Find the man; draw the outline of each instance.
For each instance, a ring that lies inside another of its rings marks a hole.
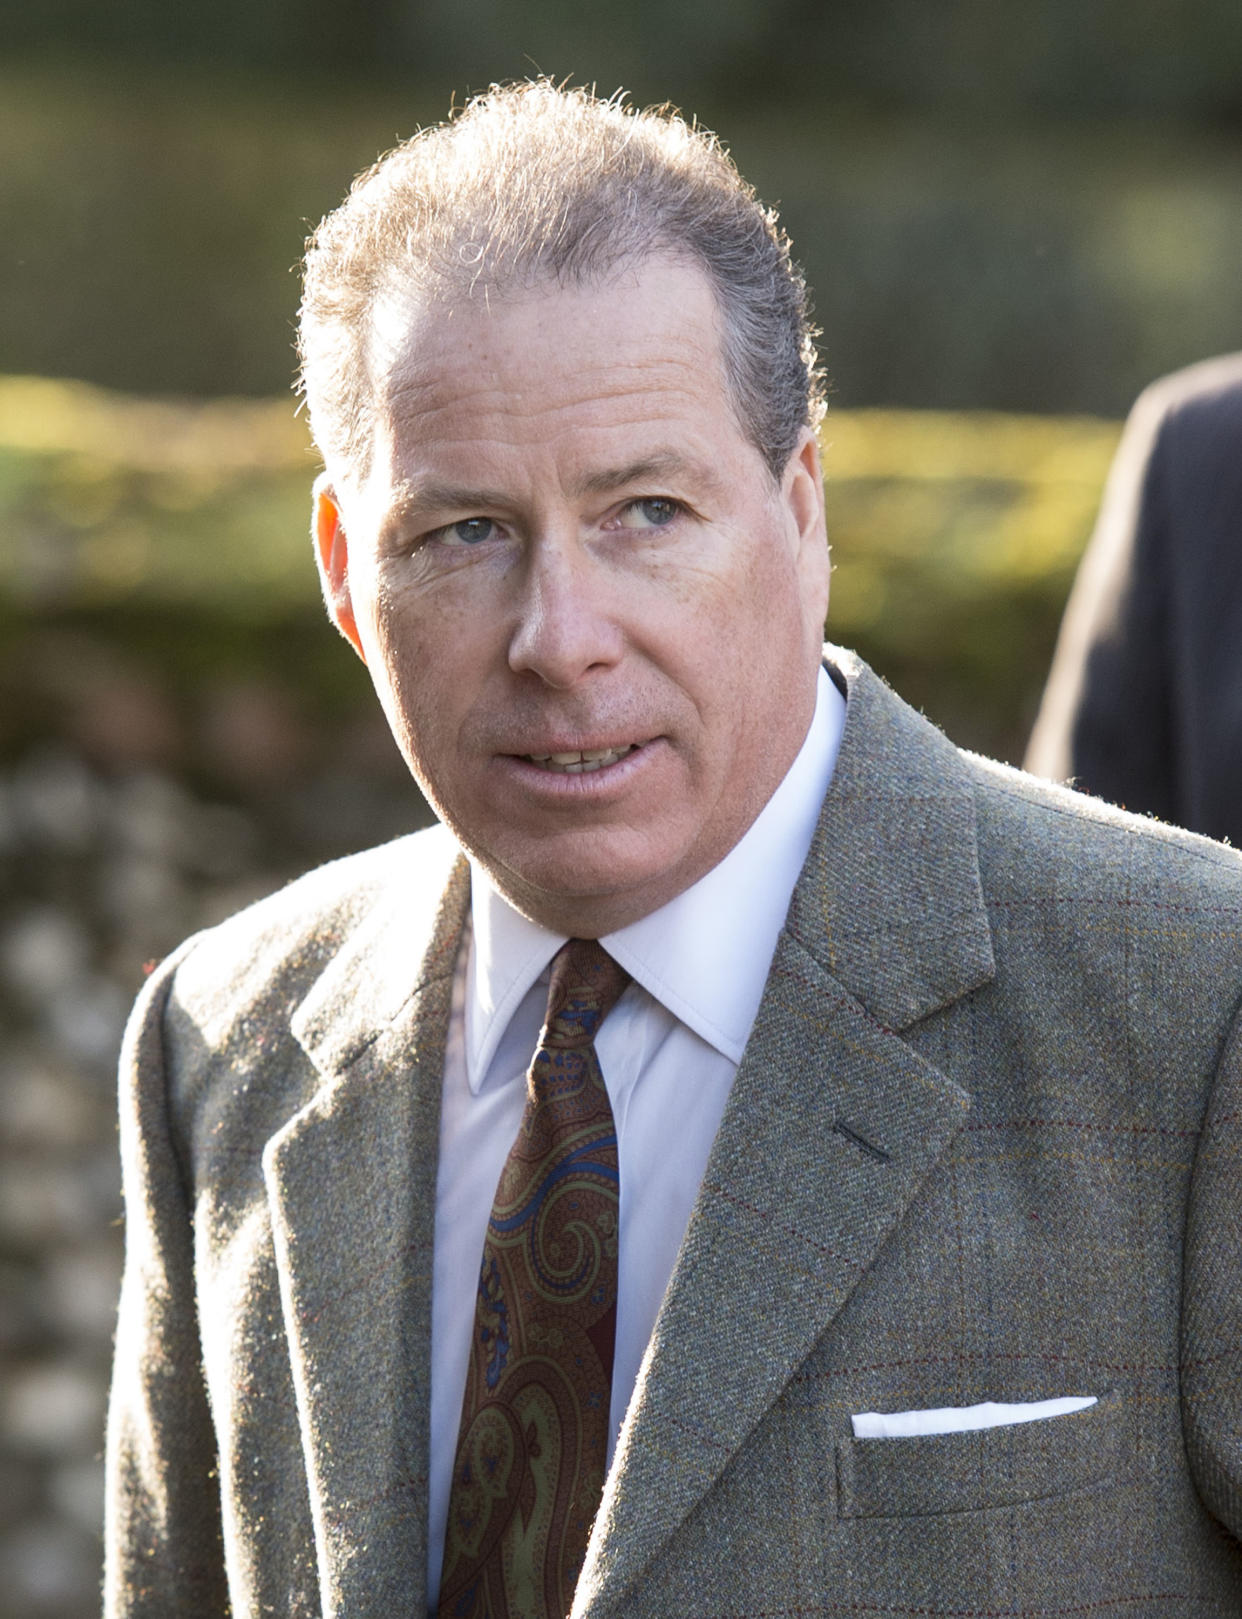
[[[122,1123],[130,1232],[109,1431],[110,1613],[554,1615],[1035,1614],[1225,1615],[1242,1602],[1242,1182],[1236,1173],[1242,1073],[1233,1032],[1242,978],[1242,871],[1228,850],[1136,821],[958,752],[847,653],[819,648],[828,572],[815,432],[819,401],[802,288],[784,239],[712,140],[678,121],[539,84],[496,92],[383,161],[319,229],[308,256],[301,343],[311,421],[327,467],[315,494],[315,542],[330,615],[369,667],[397,739],[445,827],[328,867],[186,946],[152,977],[126,1042]]]
[[[1238,628],[1242,602],[1242,354],[1206,361],[1153,384],[1138,400],[1123,436],[1091,543],[1080,566],[1026,760],[1027,769],[1054,779],[1073,777],[1076,786],[1128,807],[1237,844],[1242,841],[1242,669]]]

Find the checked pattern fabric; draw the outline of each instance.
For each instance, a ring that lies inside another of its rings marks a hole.
[[[563,1619],[569,1611],[605,1478],[616,1313],[619,1173],[615,1123],[594,1047],[596,1031],[627,985],[629,975],[594,941],[570,940],[553,959],[545,1024],[527,1075],[527,1098],[519,1132],[501,1173],[484,1244],[467,1381],[449,1507],[438,1619]]]

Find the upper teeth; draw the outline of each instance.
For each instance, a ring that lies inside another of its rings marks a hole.
[[[527,756],[533,762],[546,768],[567,773],[583,773],[597,770],[620,759],[633,748],[633,744],[615,748],[567,751],[548,754],[531,754]]]

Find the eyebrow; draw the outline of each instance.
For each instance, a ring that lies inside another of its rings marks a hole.
[[[393,509],[399,520],[406,521],[432,511],[494,509],[508,505],[511,501],[502,491],[478,486],[465,486],[434,480],[428,480],[405,486],[393,505]]]
[[[674,452],[660,452],[612,467],[602,468],[574,481],[570,488],[572,495],[603,495],[618,489],[687,474],[703,485],[715,490],[719,481],[710,468]],[[406,523],[427,513],[448,510],[465,511],[505,509],[512,505],[512,496],[499,489],[429,479],[408,485],[394,503],[393,512],[397,522]]]
[[[657,453],[616,467],[602,469],[588,475],[574,484],[572,492],[578,494],[605,494],[619,488],[674,476],[688,474],[701,482],[716,486],[717,480],[709,469],[673,451]]]

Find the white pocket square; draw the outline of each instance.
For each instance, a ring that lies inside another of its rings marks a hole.
[[[851,1415],[855,1438],[898,1438],[971,1431],[992,1427],[1033,1422],[1085,1409],[1097,1403],[1097,1396],[1066,1396],[1034,1402],[1004,1403],[989,1402],[963,1407],[949,1407],[891,1413],[868,1412]]]

